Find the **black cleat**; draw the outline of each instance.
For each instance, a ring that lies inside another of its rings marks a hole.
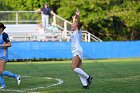
[[[81,88],[85,89],[89,89],[89,88],[88,84],[87,86],[84,86]]]
[[[92,76],[88,76],[90,77],[87,79],[88,86],[90,86],[92,82],[93,77]]]

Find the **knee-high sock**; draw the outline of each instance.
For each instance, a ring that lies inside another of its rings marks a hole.
[[[83,86],[87,86],[88,84],[87,83],[87,79],[81,75],[79,75],[81,82]]]
[[[75,72],[79,74],[87,79],[89,78],[89,75],[84,72],[81,68],[75,68],[74,71]]]
[[[1,73],[0,75],[0,82],[2,87],[5,87],[5,84],[4,79]]]
[[[3,71],[1,74],[5,76],[12,77],[13,78],[17,78],[17,75],[8,71]]]

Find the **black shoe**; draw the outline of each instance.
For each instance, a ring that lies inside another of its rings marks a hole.
[[[81,88],[85,89],[89,89],[89,88],[88,84],[87,86],[84,86]]]
[[[88,86],[90,86],[92,82],[93,77],[92,76],[88,76],[90,77],[87,79]]]

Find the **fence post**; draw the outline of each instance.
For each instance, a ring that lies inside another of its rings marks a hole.
[[[90,33],[88,33],[88,42],[90,42]]]
[[[56,15],[53,15],[53,19],[52,21],[56,26]]]
[[[68,22],[64,21],[64,27],[65,35],[65,39],[67,36],[67,23]]]
[[[18,24],[18,11],[16,11],[16,24]]]
[[[87,42],[87,34],[85,32],[85,42]]]

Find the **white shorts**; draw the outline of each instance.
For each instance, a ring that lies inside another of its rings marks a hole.
[[[81,51],[77,51],[73,53],[72,54],[73,58],[74,57],[78,55],[81,60],[83,59],[83,52]]]

